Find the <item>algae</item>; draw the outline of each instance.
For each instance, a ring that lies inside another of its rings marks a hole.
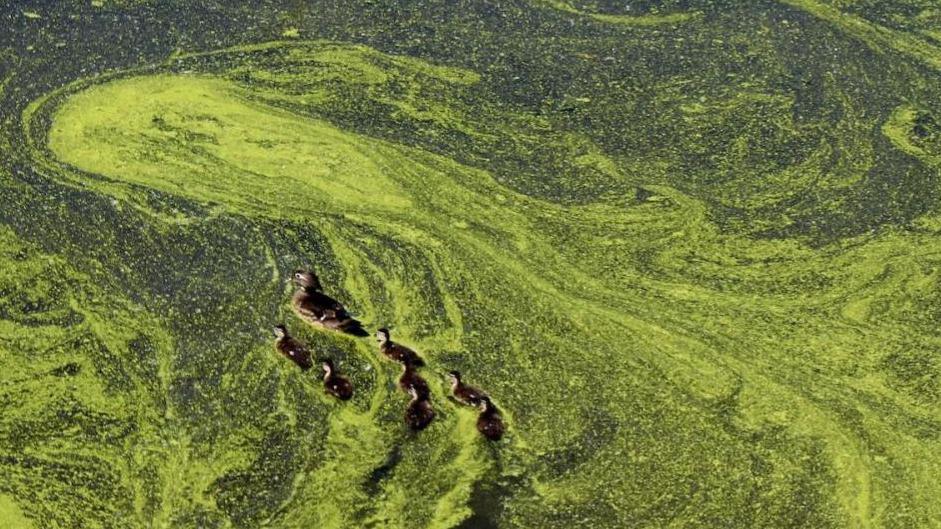
[[[108,2],[108,10],[179,21],[171,34],[202,44],[183,48],[169,41],[147,60],[109,54],[119,67],[95,75],[67,65],[47,79],[43,62],[13,61],[19,75],[3,78],[2,162],[0,345],[4,414],[0,424],[0,466],[13,478],[0,485],[0,516],[41,526],[130,527],[929,527],[938,519],[939,383],[938,121],[930,51],[911,52],[929,15],[885,29],[876,10],[793,0],[741,6],[723,2],[639,2],[632,14],[609,2],[537,2],[506,6],[396,6],[370,2],[308,10],[293,3],[277,14],[226,10],[248,33],[225,41],[204,40],[173,14]],[[438,418],[427,431],[413,436],[401,423],[406,397],[395,389],[396,370],[370,342],[306,329],[286,306],[289,271],[308,264],[370,329],[384,325],[425,356]],[[324,395],[317,381],[274,354],[268,328],[282,319],[319,354],[332,355],[357,386],[355,400],[344,405]],[[475,414],[448,399],[443,374],[455,368],[495,397],[511,428],[503,443],[485,443],[474,430]],[[287,27],[319,40],[278,40]],[[186,14],[213,25],[215,13],[192,8]]]

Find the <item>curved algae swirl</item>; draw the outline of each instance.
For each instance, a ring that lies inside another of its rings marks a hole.
[[[628,3],[621,9],[615,8],[613,13],[590,11],[584,11],[577,8],[570,2],[559,0],[542,0],[544,4],[563,12],[589,17],[600,22],[635,27],[655,26],[682,23],[702,14],[696,11],[689,12],[681,11],[672,12],[667,14],[658,14],[654,8],[654,13],[628,14],[619,11],[625,10],[630,12],[632,6]]]
[[[529,116],[502,114],[498,128],[464,103],[477,75],[347,44],[269,43],[176,58],[158,67],[80,81],[35,103],[24,120],[34,162],[63,182],[112,197],[163,232],[243,217],[265,234],[250,237],[263,281],[251,292],[236,273],[189,280],[211,282],[204,294],[220,314],[248,312],[284,319],[318,350],[338,356],[360,390],[349,407],[321,396],[317,382],[280,361],[260,332],[220,351],[186,349],[187,336],[123,299],[96,299],[87,277],[61,278],[72,311],[86,315],[97,348],[71,352],[99,370],[81,369],[69,398],[110,421],[134,426],[107,437],[71,433],[48,450],[87,451],[98,468],[80,471],[113,488],[77,490],[84,497],[47,498],[43,515],[70,517],[69,506],[92,518],[111,514],[183,527],[214,523],[245,527],[395,527],[514,526],[621,527],[634,525],[880,527],[888,505],[905,504],[914,523],[938,518],[939,422],[936,352],[940,340],[917,319],[932,319],[938,256],[934,217],[920,216],[917,229],[861,237],[818,250],[790,240],[759,240],[719,230],[706,203],[667,185],[644,184],[634,196],[613,193],[570,204],[520,193],[473,164],[393,137],[422,138],[428,143],[538,141],[539,124]],[[390,325],[396,337],[425,354],[432,374],[459,367],[474,384],[487,389],[506,412],[511,433],[504,443],[489,446],[474,431],[474,414],[447,400],[444,381],[431,375],[438,420],[417,437],[403,431],[394,368],[380,360],[371,343],[306,330],[289,314],[282,280],[289,269],[310,262],[368,326]],[[621,183],[628,180],[602,152],[575,136],[543,138],[576,156],[589,175]],[[12,275],[7,288],[48,307],[44,332],[54,333],[58,295]],[[33,364],[6,386],[24,394],[38,384],[59,392],[70,385],[49,384],[42,364]],[[54,338],[19,332],[25,345],[3,343],[3,351],[53,350]],[[889,142],[909,137],[911,118],[902,115],[883,125]],[[44,257],[4,234],[12,248],[4,263]],[[3,424],[7,433],[20,427],[14,417],[36,417],[25,409]],[[710,112],[735,115],[737,99]],[[23,470],[21,489],[42,479]],[[759,105],[782,105],[774,97],[752,96]],[[190,316],[210,328],[213,314]],[[27,314],[3,319],[29,325]],[[214,329],[223,343],[228,330]]]

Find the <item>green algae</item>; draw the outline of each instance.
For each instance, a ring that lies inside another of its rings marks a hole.
[[[160,182],[156,187],[171,193],[182,188],[208,202],[224,203],[241,209],[275,211],[296,201],[302,208],[284,215],[297,216],[326,209],[325,201],[352,214],[360,204],[370,204],[372,196],[381,196],[383,206],[391,210],[410,207],[410,203],[393,182],[375,168],[382,160],[371,159],[369,146],[352,143],[337,130],[325,124],[302,121],[287,115],[280,119],[268,112],[240,103],[231,88],[208,79],[156,77],[127,81],[112,90],[108,84],[85,92],[56,120],[73,126],[57,127],[49,136],[50,149],[63,152],[63,161],[94,160],[80,165],[92,172],[107,175],[115,166],[121,171],[118,180],[141,184]],[[113,150],[99,150],[101,138],[114,139]],[[73,108],[92,118],[80,120],[67,113]],[[138,106],[139,93],[149,93],[144,109]],[[131,130],[149,131],[146,136],[126,134],[128,124]],[[231,159],[231,166],[218,166],[219,159]],[[107,109],[100,104],[104,101],[114,102]],[[133,115],[121,110],[136,107]],[[315,141],[307,143],[296,138],[310,138]],[[203,109],[195,115],[187,109]]]
[[[18,506],[12,499],[6,496],[0,496],[0,518],[7,527],[14,527],[22,529],[31,529],[35,527]]]
[[[916,41],[847,4],[813,18],[775,1],[719,13],[706,2],[684,2],[697,19],[638,27],[598,19],[621,8],[581,1],[578,16],[548,8],[511,19],[531,32],[530,17],[550,29],[525,39],[507,27],[461,32],[449,43],[447,17],[409,13],[415,29],[430,24],[424,47],[394,35],[376,47],[440,60],[440,65],[359,46],[327,42],[248,45],[206,53],[175,53],[159,66],[79,81],[38,100],[22,119],[27,148],[11,133],[0,149],[62,185],[41,184],[35,214],[24,213],[14,188],[4,187],[3,217],[47,248],[44,253],[4,233],[3,244],[26,249],[29,265],[10,276],[12,295],[2,320],[38,322],[70,335],[80,323],[65,309],[35,311],[67,287],[30,280],[50,257],[70,284],[101,299],[95,304],[76,299],[74,312],[127,313],[121,324],[151,337],[134,348],[161,359],[152,392],[170,403],[164,408],[146,395],[148,384],[115,368],[79,371],[88,408],[145,428],[117,444],[65,430],[69,446],[43,460],[41,474],[2,489],[31,519],[64,525],[214,527],[397,526],[600,527],[931,527],[937,513],[938,362],[936,105]],[[281,281],[291,269],[314,264],[332,290],[373,326],[393,322],[396,335],[428,356],[440,422],[419,438],[405,434],[400,415],[406,398],[391,385],[397,370],[378,358],[370,344],[308,331],[289,314]],[[282,318],[321,353],[336,355],[359,388],[352,406],[339,406],[274,354],[265,329]],[[511,422],[511,439],[496,448],[479,442],[471,413],[448,402],[438,373],[453,366],[495,394]],[[269,38],[296,24],[303,36],[371,35],[382,7],[355,4],[348,34],[324,22],[279,21]],[[106,348],[76,348],[75,365],[127,366],[125,338],[102,322],[94,331]],[[44,407],[32,404],[12,412],[9,432],[43,432]],[[102,240],[85,234],[79,249],[57,240],[59,220],[102,229]],[[96,486],[34,502],[39,485],[80,483],[93,474]],[[20,343],[45,341],[17,324],[4,329]],[[94,465],[58,467],[72,452],[95,458]],[[8,468],[37,469],[36,461],[5,459]],[[34,367],[26,358],[3,359],[22,373]],[[573,17],[589,38],[565,30]],[[75,366],[49,366],[67,380]],[[154,101],[130,97],[135,90],[155,93]],[[273,164],[266,150],[294,159]],[[138,401],[142,411],[121,412],[128,401]],[[65,391],[52,375],[44,386]],[[501,491],[479,505],[490,486]],[[44,396],[37,383],[23,392]],[[20,447],[7,436],[0,447]]]
[[[159,462],[166,451],[160,447],[170,434],[165,421],[168,338],[165,331],[141,318],[140,309],[119,300],[110,300],[96,291],[87,278],[74,273],[61,260],[43,255],[4,230],[0,288],[5,294],[1,309],[0,350],[5,367],[1,385],[5,411],[2,426],[5,490],[15,492],[21,511],[45,524],[69,525],[71,520],[108,515],[120,517],[128,527],[152,518],[156,507],[141,488],[145,484],[137,479],[151,472],[157,481],[172,481],[175,477]],[[51,475],[58,479],[47,483]]]
[[[941,68],[941,48],[913,34],[873,23],[867,20],[844,11],[828,2],[809,0],[779,0],[780,2],[806,11],[831,23],[869,45],[876,51],[892,50],[915,58],[936,70]]]
[[[281,386],[273,413],[291,428],[264,428],[200,456],[215,462],[187,472],[200,445],[191,443],[167,464],[193,485],[162,490],[167,504],[220,509],[238,526],[260,523],[285,527],[350,525],[452,527],[471,514],[467,506],[476,481],[523,474],[528,485],[506,501],[500,523],[509,526],[616,526],[682,519],[685,526],[713,526],[722,519],[741,526],[886,526],[886,504],[905,501],[922,521],[938,516],[930,499],[938,493],[929,462],[939,460],[936,446],[920,440],[938,429],[936,368],[922,352],[937,348],[937,338],[907,321],[917,306],[932,304],[924,288],[937,280],[932,234],[892,233],[816,250],[791,240],[758,240],[724,233],[711,221],[708,205],[671,187],[647,183],[641,200],[604,199],[588,204],[560,204],[519,194],[480,170],[408,145],[382,140],[381,130],[348,131],[316,114],[339,103],[333,93],[358,93],[378,117],[425,130],[457,130],[478,139],[498,131],[469,118],[460,101],[464,72],[447,73],[359,47],[334,48],[319,57],[308,48],[275,44],[180,58],[190,68],[209,57],[205,75],[158,74],[83,85],[57,105],[47,143],[56,160],[43,160],[61,180],[145,207],[147,188],[203,204],[220,215],[244,215],[262,222],[312,223],[330,247],[316,263],[369,325],[392,324],[397,335],[426,354],[433,373],[457,366],[494,394],[511,420],[511,438],[495,456],[473,432],[473,415],[447,401],[442,382],[432,377],[439,418],[425,435],[406,439],[399,415],[405,399],[389,385],[397,374],[364,343],[302,331],[318,349],[343,352],[355,381],[366,384],[351,409],[339,409],[284,365],[278,369]],[[746,106],[765,105],[770,116],[793,104],[789,99],[749,93],[689,110],[734,118]],[[253,370],[278,362],[262,344],[225,383],[234,392],[258,383]],[[287,445],[270,436],[307,439],[290,456],[301,469],[274,468],[261,444]],[[576,163],[621,179],[618,166],[596,148],[578,157]],[[250,61],[252,54],[275,52],[291,67],[287,75]],[[913,126],[907,112],[885,122],[885,136],[898,138]],[[367,487],[371,476],[400,444],[390,475]],[[277,505],[254,514],[253,489]],[[510,128],[527,135],[525,117],[501,116]],[[422,83],[447,89],[425,102]],[[424,113],[401,111],[408,101],[425,104]],[[784,192],[794,187],[797,172],[776,185]],[[273,471],[294,475],[274,488]],[[416,83],[391,94],[389,84]],[[319,424],[304,417],[316,408]],[[29,116],[48,112],[41,104]]]

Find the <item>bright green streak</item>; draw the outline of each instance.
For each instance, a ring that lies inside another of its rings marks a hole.
[[[542,0],[541,2],[561,11],[589,17],[596,20],[607,23],[627,26],[648,27],[684,23],[699,16],[699,12],[679,12],[662,15],[653,14],[639,15],[614,15],[610,14],[586,12],[572,6],[570,2],[558,0]]]
[[[283,207],[295,207],[294,216],[326,209],[328,204],[350,213],[380,197],[384,208],[409,208],[409,201],[389,178],[382,175],[369,143],[352,137],[325,123],[300,119],[287,113],[273,112],[273,108],[247,104],[236,87],[219,80],[201,77],[153,77],[96,87],[75,97],[58,118],[59,125],[50,136],[50,147],[68,161],[99,174],[114,174],[122,181],[151,185],[168,192],[196,196],[206,201],[280,214]],[[100,147],[101,138],[110,138],[106,150]]]
[[[34,527],[28,518],[25,517],[21,510],[12,499],[6,496],[0,496],[0,520],[8,527],[15,527],[21,529],[31,529]]]

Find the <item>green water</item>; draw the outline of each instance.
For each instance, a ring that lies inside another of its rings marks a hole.
[[[0,525],[14,527],[430,527],[829,527],[872,528],[937,527],[941,524],[941,297],[941,218],[939,214],[941,9],[917,2],[771,1],[752,5],[678,0],[634,3],[538,1],[513,3],[317,6],[222,7],[227,23],[212,10],[143,1],[29,6],[11,15],[12,38],[0,42],[0,193],[0,477]],[[325,284],[370,330],[383,326],[425,357],[437,416],[429,430],[410,434],[401,420],[407,397],[394,386],[399,370],[379,354],[375,342],[311,329],[292,314],[286,277],[300,266],[314,266]],[[344,404],[323,394],[320,382],[275,353],[269,328],[282,321],[318,355],[331,355],[357,388],[354,400]],[[486,442],[475,430],[476,413],[450,399],[444,375],[453,368],[490,393],[503,411],[509,434],[499,443]],[[139,37],[108,25],[124,16],[149,22]],[[80,71],[107,58],[111,67]]]

